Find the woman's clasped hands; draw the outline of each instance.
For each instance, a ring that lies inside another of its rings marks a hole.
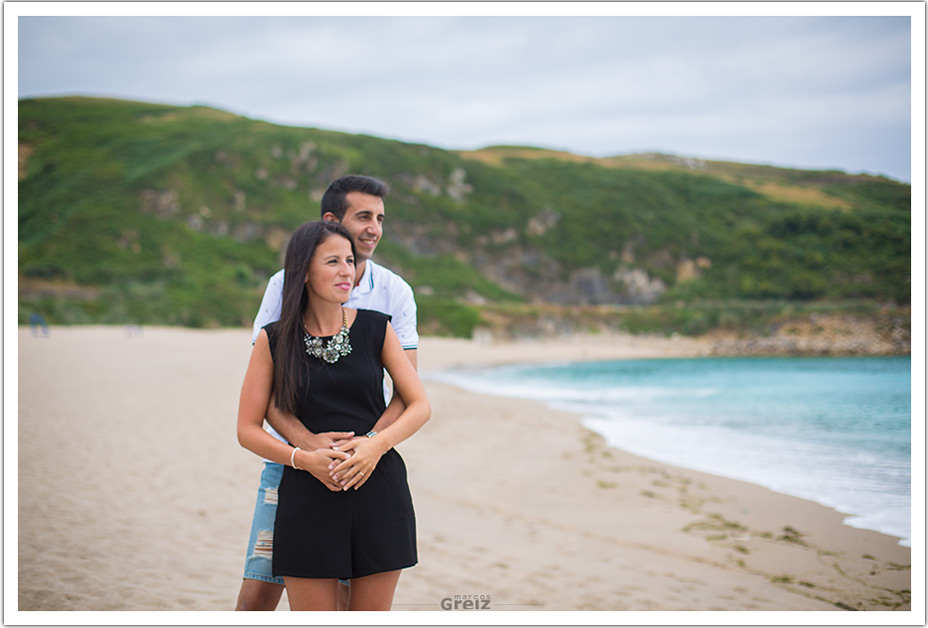
[[[301,449],[294,453],[294,461],[298,469],[308,472],[332,491],[341,491],[360,488],[370,477],[382,456],[389,448],[384,449],[384,440],[368,436],[351,438],[352,433],[339,433],[346,438],[330,438],[323,440],[321,435],[316,435],[317,440],[305,444],[315,447],[311,449]],[[336,433],[329,433],[324,436],[329,436]]]
[[[331,470],[335,465],[349,458],[351,454],[334,449],[350,441],[354,434],[353,432],[328,432],[319,434],[312,434],[298,443],[306,449],[297,450],[294,455],[295,468],[308,472],[332,491],[340,491],[344,488],[334,480]]]
[[[391,447],[385,445],[384,438],[362,436],[332,446],[334,452],[341,454],[347,454],[347,459],[333,458],[329,464],[329,472],[332,480],[343,490],[347,490],[351,488],[358,489],[368,480],[375,469],[380,459]]]

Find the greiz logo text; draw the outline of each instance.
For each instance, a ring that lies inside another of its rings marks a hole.
[[[442,598],[441,605],[442,610],[490,610],[491,595],[455,595],[451,597]]]

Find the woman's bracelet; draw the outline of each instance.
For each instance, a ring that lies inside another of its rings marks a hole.
[[[291,465],[294,469],[298,469],[295,464],[295,456],[296,452],[301,449],[298,447],[294,447],[294,448],[291,454]]]

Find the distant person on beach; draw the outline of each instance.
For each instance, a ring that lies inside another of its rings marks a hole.
[[[412,289],[397,275],[373,262],[371,257],[382,236],[385,214],[383,198],[390,192],[388,186],[375,178],[358,175],[348,175],[332,182],[323,196],[321,204],[322,219],[342,223],[353,237],[357,252],[355,286],[346,305],[350,307],[375,310],[392,316],[391,323],[411,364],[416,367],[418,338],[416,322],[416,305]],[[248,546],[243,580],[236,606],[236,610],[275,610],[285,586],[283,581],[271,573],[277,492],[284,466],[267,459],[261,476]],[[270,433],[283,442],[289,442],[307,451],[345,445],[355,434],[351,432],[335,432],[312,434],[296,417],[279,411],[271,404],[266,416],[272,427]],[[281,270],[270,279],[253,326],[253,344],[264,325],[276,321],[280,317],[285,270]],[[403,401],[399,395],[394,395],[384,414],[372,430],[379,431],[391,424],[404,409]],[[347,608],[348,591],[347,586],[339,586],[339,608]],[[324,473],[316,477],[336,491],[339,487]]]
[[[313,221],[296,229],[287,248],[280,320],[265,326],[257,337],[242,387],[238,417],[238,440],[245,448],[283,466],[273,538],[272,573],[284,579],[291,610],[338,610],[338,579],[351,579],[347,610],[390,610],[401,570],[417,563],[415,517],[404,463],[393,447],[411,436],[429,419],[430,409],[425,390],[386,314],[372,310],[345,308],[355,284],[356,247],[349,231],[336,221]],[[365,434],[339,446],[307,450],[281,442],[262,429],[268,405],[298,418],[310,432]],[[405,403],[402,413],[388,426],[375,431],[376,424],[388,409],[383,392],[385,368]]]
[[[33,312],[31,313],[29,318],[31,333],[32,336],[36,337],[40,336],[49,337],[49,331],[46,320],[44,318],[41,314]]]

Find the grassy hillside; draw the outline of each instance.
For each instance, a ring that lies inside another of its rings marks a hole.
[[[472,152],[454,152],[371,137],[273,125],[204,107],[177,107],[98,99],[66,98],[19,101],[19,315],[22,322],[35,310],[57,323],[126,323],[219,326],[250,324],[268,276],[278,268],[288,233],[305,220],[318,217],[320,196],[331,179],[352,172],[371,174],[390,183],[386,237],[377,258],[403,274],[417,291],[423,330],[467,335],[487,309],[542,302],[565,306],[693,304],[710,301],[818,303],[846,301],[903,304],[909,303],[910,186],[881,177],[686,160],[658,154],[597,159],[523,147],[498,147]]]

